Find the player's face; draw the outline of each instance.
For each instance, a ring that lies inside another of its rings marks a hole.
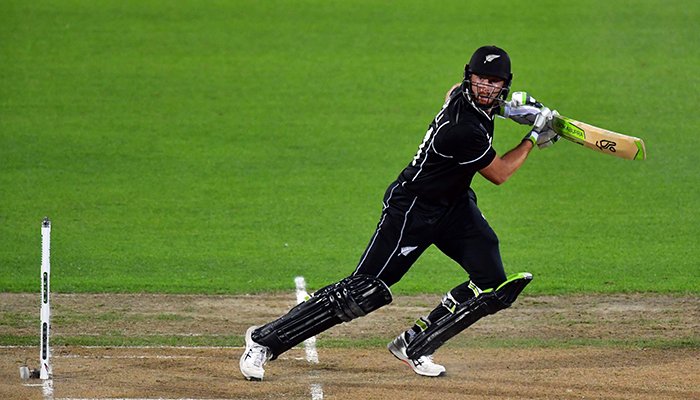
[[[474,96],[474,101],[480,105],[489,106],[496,100],[504,84],[504,80],[500,78],[471,74],[471,80],[472,92]]]

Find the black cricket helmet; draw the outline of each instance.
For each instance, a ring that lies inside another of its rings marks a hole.
[[[472,74],[495,77],[500,78],[504,80],[503,88],[499,94],[497,100],[505,101],[509,92],[512,79],[511,66],[510,59],[506,51],[498,47],[492,45],[481,47],[475,51],[465,69],[464,80],[469,81]],[[471,84],[467,86],[471,93]]]

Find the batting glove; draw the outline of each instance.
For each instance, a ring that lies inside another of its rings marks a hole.
[[[537,107],[538,109],[543,107],[543,105],[537,101],[534,97],[530,96],[527,92],[514,92],[511,97],[511,101],[509,102],[513,107],[517,107],[525,105]]]
[[[536,118],[543,106],[541,103],[537,102],[535,98],[531,96],[526,92],[514,92],[510,101],[506,102],[501,109],[501,116],[504,118],[509,118],[520,124],[527,125],[533,125]]]
[[[560,115],[556,110],[551,111],[551,116],[546,123],[545,126],[539,135],[536,143],[539,149],[544,149],[550,147],[560,139],[560,136],[553,130],[552,123],[553,119]]]
[[[534,120],[532,130],[525,136],[523,140],[530,140],[534,146],[539,144],[543,144],[549,141],[554,137],[550,133],[553,133],[555,137],[557,135],[550,129],[545,130],[548,121],[551,121],[553,117],[552,111],[548,108],[543,106],[539,111]]]

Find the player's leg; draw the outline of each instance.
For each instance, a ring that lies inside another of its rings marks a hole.
[[[399,281],[427,248],[430,244],[432,228],[421,216],[425,209],[425,205],[421,204],[416,196],[407,194],[400,185],[396,184],[390,186],[385,195],[384,204],[381,217],[376,229],[359,261],[354,274],[363,274],[376,277],[391,286]]]
[[[262,379],[264,372],[264,364],[295,345],[342,322],[346,322],[375,310],[391,302],[389,286],[398,281],[427,246],[423,245],[404,245],[404,243],[413,243],[412,228],[416,228],[412,221],[412,212],[417,198],[408,196],[396,185],[389,187],[385,196],[385,206],[377,229],[360,261],[359,266],[351,276],[318,291],[308,300],[295,307],[282,317],[265,325],[251,329],[246,333],[246,349],[240,361],[241,372],[249,379]]]
[[[477,207],[475,197],[471,197],[469,201],[461,204],[452,211],[436,244],[438,248],[461,265],[467,272],[471,279],[448,292],[437,307],[426,317],[419,318],[414,326],[396,339],[399,343],[403,340],[406,344],[406,354],[410,357],[417,357],[431,354],[446,341],[483,317],[510,306],[517,296],[532,278],[530,274],[519,274],[506,279],[498,246],[498,238]]]
[[[444,210],[442,207],[435,208],[418,200],[413,196],[409,196],[398,187],[394,190],[391,186],[385,199],[385,205],[380,222],[358,265],[356,272],[376,276],[391,286],[400,280],[424,251],[432,242],[435,222]],[[428,356],[411,358],[406,355],[404,348],[391,345],[387,346],[394,356],[405,363],[420,375],[431,376],[437,376],[445,371],[444,367],[432,362],[432,358]]]
[[[420,201],[414,196],[408,195],[398,187],[393,190],[389,190],[385,199],[385,205],[380,222],[358,265],[356,272],[376,276],[389,285],[398,282],[420,256],[432,243],[437,222],[445,211],[445,207],[436,207]],[[393,342],[387,347],[394,356],[408,365],[418,374],[426,376],[438,376],[445,371],[444,367],[433,362],[431,356],[408,357],[405,351],[405,346],[397,346]]]
[[[311,298],[291,309],[288,313],[277,319],[260,327],[250,327],[246,333],[246,348],[239,362],[240,371],[248,380],[262,380],[264,373],[264,366],[267,361],[272,360],[302,341],[343,322],[347,322],[365,315],[391,302],[392,298],[389,288],[379,279],[366,275],[353,275],[334,284],[325,287],[314,293]]]
[[[432,354],[447,341],[482,318],[511,306],[521,292],[532,279],[532,275],[528,273],[520,273],[511,276],[497,288],[482,290],[470,281],[455,288],[446,294],[440,304],[425,318],[419,319],[415,327],[403,334],[407,341],[406,355],[413,358]],[[454,298],[461,295],[465,300],[460,302]]]
[[[440,236],[436,241],[436,245],[441,251],[460,265],[468,274],[470,279],[475,285],[483,290],[496,288],[506,280],[506,276],[500,253],[499,240],[496,234],[477,206],[476,197],[474,193],[470,191],[468,199],[454,207],[440,231]],[[470,291],[462,290],[455,294],[458,300],[467,300],[459,297],[463,294],[467,295]]]

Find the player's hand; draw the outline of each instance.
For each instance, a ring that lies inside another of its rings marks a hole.
[[[549,108],[543,106],[536,115],[534,120],[532,130],[527,134],[523,140],[530,140],[534,146],[537,145],[543,145],[539,148],[545,148],[551,146],[554,142],[551,141],[558,135],[551,128],[551,123],[556,111],[552,112]]]
[[[547,125],[547,123],[553,119],[554,113],[550,109],[546,107],[542,107],[537,114],[532,127],[532,130],[541,133]]]
[[[519,107],[524,105],[529,106],[533,106],[539,109],[543,107],[543,105],[537,101],[534,97],[530,96],[527,92],[514,92],[511,97],[511,101],[510,102],[511,106],[515,107]]]
[[[502,108],[501,115],[505,118],[509,118],[520,124],[527,125],[533,125],[538,114],[543,107],[541,103],[537,102],[535,98],[531,96],[526,92],[514,92],[510,101],[506,102]]]
[[[544,127],[540,132],[537,139],[537,145],[539,149],[544,149],[550,147],[560,139],[560,137],[554,130],[552,126],[552,122],[555,117],[559,116],[559,113],[555,110],[551,111],[551,117],[547,121]]]

